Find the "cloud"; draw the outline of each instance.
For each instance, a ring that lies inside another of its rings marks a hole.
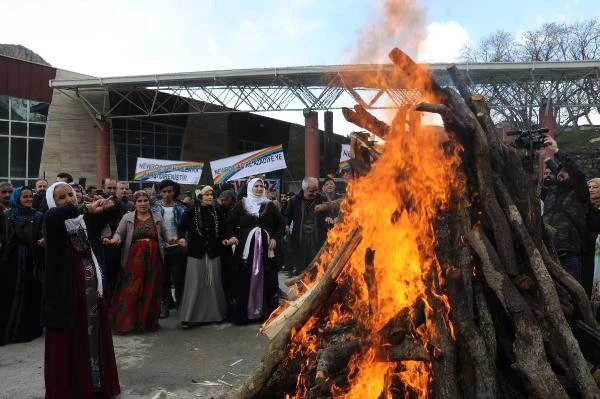
[[[421,62],[437,63],[446,62],[455,62],[460,59],[461,51],[465,44],[469,43],[470,37],[468,30],[455,21],[449,21],[445,22],[435,22],[428,25],[425,30],[425,36],[419,47],[417,59]]]
[[[252,13],[240,21],[237,27],[233,27],[231,35],[233,42],[237,42],[243,44],[242,48],[252,52],[264,49],[268,49],[274,46],[283,45],[285,46],[300,41],[308,35],[322,27],[323,23],[320,20],[303,15],[310,12],[310,5],[301,2],[293,5],[286,4]]]

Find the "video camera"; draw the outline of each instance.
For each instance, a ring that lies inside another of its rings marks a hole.
[[[529,130],[515,130],[506,132],[506,136],[517,136],[513,143],[513,147],[520,149],[528,149],[535,150],[540,149],[546,146],[545,139],[545,133],[549,132],[549,128],[539,128],[541,129]]]

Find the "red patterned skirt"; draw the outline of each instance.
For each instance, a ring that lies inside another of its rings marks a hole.
[[[102,298],[98,298],[97,303],[99,372],[101,385],[100,390],[96,392],[92,379],[92,370],[88,329],[88,311],[85,292],[86,286],[82,261],[78,255],[74,254],[76,304],[75,311],[75,328],[70,330],[46,328],[45,339],[45,353],[44,374],[46,390],[46,399],[93,399],[98,398],[107,399],[112,398],[120,393],[120,389],[111,332],[108,320],[108,313]]]
[[[159,327],[160,306],[162,295],[161,289],[162,285],[162,260],[159,250],[157,239],[141,239],[132,242],[125,267],[120,270],[115,287],[111,308],[111,318],[113,329],[119,333],[156,331]]]

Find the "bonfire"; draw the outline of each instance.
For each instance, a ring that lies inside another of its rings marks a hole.
[[[347,198],[340,204],[343,221],[332,230],[325,245],[304,274],[290,283],[298,299],[279,308],[262,329],[272,338],[259,365],[238,392],[239,398],[522,398],[600,397],[600,390],[592,375],[592,364],[584,357],[571,328],[577,323],[593,330],[597,325],[582,287],[559,265],[551,243],[551,232],[541,221],[535,178],[523,171],[519,154],[500,140],[482,97],[470,94],[454,66],[447,68],[456,88],[440,88],[429,74],[401,51],[395,48],[389,55],[396,68],[396,79],[410,90],[419,90],[423,102],[415,107],[398,110],[390,125],[378,120],[361,107],[345,110],[345,118],[385,140],[383,150],[375,146],[368,133],[351,136],[353,165],[359,175],[349,183]],[[443,132],[420,125],[422,113],[439,113],[444,123]]]

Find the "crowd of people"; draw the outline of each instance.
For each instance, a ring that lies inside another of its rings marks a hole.
[[[0,182],[0,345],[29,341],[45,335],[45,370],[46,398],[109,398],[118,394],[120,390],[111,334],[144,333],[158,330],[160,318],[176,316],[182,329],[226,321],[239,324],[264,321],[279,304],[282,294],[278,282],[278,272],[285,269],[294,274],[302,273],[326,239],[326,230],[339,220],[334,211],[316,212],[315,205],[340,197],[331,179],[326,179],[321,189],[317,178],[304,178],[300,193],[283,193],[275,199],[265,180],[251,177],[237,193],[232,184],[216,188],[204,184],[182,196],[179,184],[166,179],[153,188],[130,192],[128,183],[105,178],[99,189],[74,184],[69,173],[60,173],[51,185],[44,179],[37,180],[35,187],[14,187],[8,182]]]
[[[545,167],[540,192],[543,223],[553,229],[550,233],[560,263],[565,270],[583,286],[590,297],[594,312],[600,317],[600,178],[594,178],[588,179],[577,163],[566,153],[559,149],[554,138],[547,136],[544,141],[545,146],[538,151],[545,161]]]
[[[193,192],[181,193],[179,184],[165,179],[156,186],[131,193],[128,183],[105,178],[100,188],[75,185],[69,173],[60,173],[51,185],[44,179],[37,180],[35,187],[13,187],[9,182],[0,182],[0,345],[30,341],[44,334],[46,398],[111,398],[120,390],[111,334],[143,333],[159,330],[161,318],[176,316],[182,329],[226,321],[239,324],[264,321],[278,305],[282,295],[278,282],[278,271],[285,270],[296,276],[304,271],[326,240],[327,231],[339,221],[338,207],[317,210],[317,205],[342,198],[333,179],[304,178],[299,193],[283,193],[276,199],[263,178],[251,178],[239,189],[227,184],[220,187],[198,186]],[[554,139],[547,136],[545,145],[539,152],[546,162],[540,195],[544,225],[549,228],[562,267],[586,288],[596,312],[600,310],[600,178],[587,179],[577,164],[563,151],[559,150]]]

